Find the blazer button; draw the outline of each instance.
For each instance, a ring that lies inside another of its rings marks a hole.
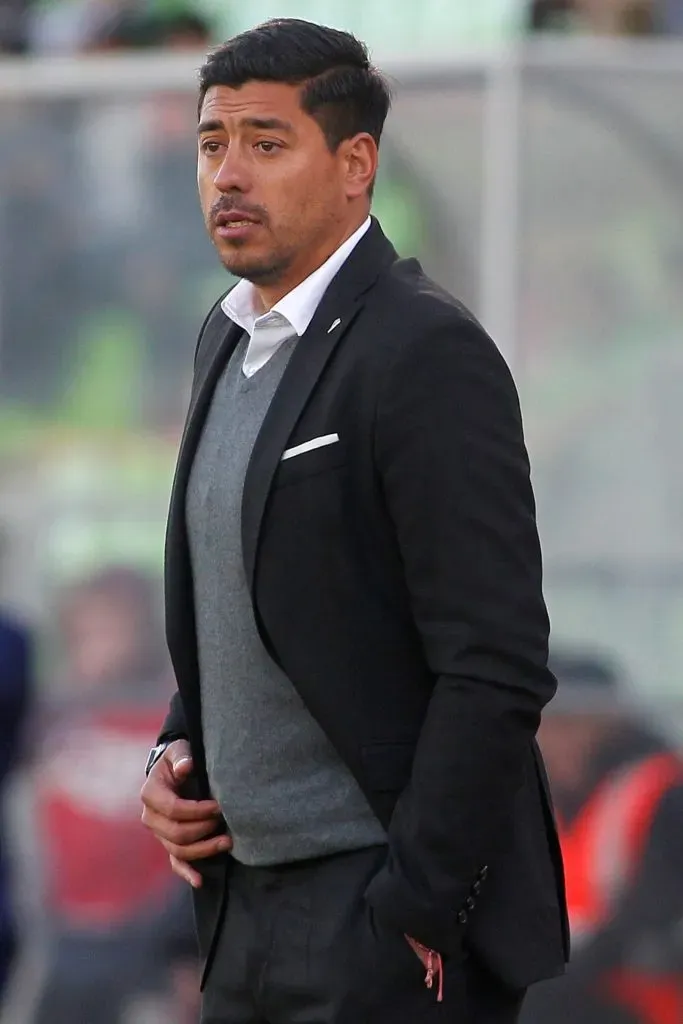
[[[468,897],[465,902],[465,906],[468,911],[472,911],[475,907],[475,901],[472,897]]]
[[[485,864],[479,872],[478,877],[481,882],[487,879],[488,873],[488,866]]]
[[[465,925],[468,921],[468,917],[467,913],[463,910],[461,910],[458,915],[458,921],[461,925]]]
[[[475,881],[471,889],[473,895],[478,896],[481,891],[481,881]]]

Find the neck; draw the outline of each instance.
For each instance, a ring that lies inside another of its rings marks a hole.
[[[325,237],[321,242],[307,250],[300,259],[293,262],[278,280],[265,285],[255,285],[256,305],[262,313],[268,312],[279,301],[305,280],[329,259],[361,226],[367,219],[369,212],[365,211],[361,216],[349,224],[339,227],[338,231]]]

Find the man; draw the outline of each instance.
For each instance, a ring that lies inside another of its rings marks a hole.
[[[621,672],[603,655],[568,649],[554,652],[550,663],[560,683],[560,698],[542,724],[539,736],[556,797],[567,882],[567,894],[574,949],[571,967],[564,980],[537,987],[525,1008],[524,1024],[574,1024],[679,1024],[683,1017],[683,877],[680,867],[683,856],[683,760],[668,740],[639,720],[624,694]]]
[[[267,23],[228,42],[206,60],[200,82],[198,181],[207,226],[225,268],[243,280],[208,314],[196,353],[194,387],[171,500],[166,553],[167,632],[178,685],[143,791],[143,820],[164,843],[175,871],[196,887],[196,915],[204,968],[204,1024],[417,1024],[434,1021],[512,1024],[529,983],[562,972],[566,951],[561,861],[535,732],[556,684],[546,665],[548,632],[532,493],[515,388],[497,350],[468,311],[424,276],[416,260],[400,261],[369,211],[389,93],[361,43],[346,33],[287,18]]]
[[[33,695],[33,644],[28,630],[0,611],[0,721],[2,725],[0,736],[0,814],[13,772],[19,759]],[[17,951],[17,932],[8,859],[9,838],[6,833],[4,815],[0,823],[0,1010]]]

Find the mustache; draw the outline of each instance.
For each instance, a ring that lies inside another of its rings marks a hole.
[[[220,214],[227,214],[234,211],[238,211],[262,222],[267,225],[268,217],[266,210],[262,206],[247,204],[238,196],[222,196],[212,204],[209,214],[209,218],[210,222],[213,227],[217,226],[216,222],[217,218]]]

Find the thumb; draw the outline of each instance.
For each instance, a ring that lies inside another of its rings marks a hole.
[[[193,768],[193,764],[191,756],[188,754],[181,754],[172,761],[172,768],[175,779],[184,780],[188,778],[191,773]]]

